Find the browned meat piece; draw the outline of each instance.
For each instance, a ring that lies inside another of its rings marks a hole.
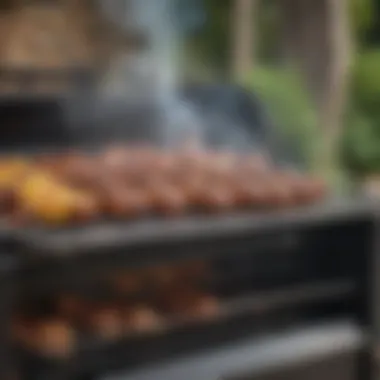
[[[99,154],[89,154],[77,152],[44,155],[29,163],[25,160],[9,159],[0,161],[0,213],[10,213],[13,218],[25,222],[38,220],[57,224],[92,221],[104,216],[132,218],[153,212],[164,215],[179,215],[193,208],[214,212],[231,210],[235,208],[279,208],[311,203],[323,198],[327,189],[321,181],[294,173],[276,170],[263,155],[240,155],[226,151],[210,151],[192,148],[174,151],[167,151],[148,146],[128,147],[110,147]]]
[[[78,195],[75,207],[73,218],[74,221],[83,222],[89,222],[98,219],[101,215],[102,209],[101,211],[100,202],[94,194],[90,193],[83,192],[83,194]]]
[[[96,185],[102,173],[102,168],[97,160],[93,157],[83,154],[68,154],[58,159],[52,169],[57,176],[71,185],[86,189],[90,188]]]
[[[206,318],[215,317],[218,315],[220,308],[218,300],[214,297],[210,295],[194,292],[195,291],[183,290],[171,295],[167,295],[162,304],[163,304],[164,309],[167,313],[188,318]]]
[[[181,187],[190,205],[194,207],[209,211],[218,211],[231,209],[238,201],[231,182],[227,180],[221,180],[196,170],[196,171],[190,173],[187,177],[182,179]]]
[[[326,187],[323,181],[315,178],[310,178],[307,176],[292,172],[288,172],[286,175],[288,179],[292,184],[296,204],[305,204],[312,203],[321,199],[323,199],[326,193]]]
[[[17,204],[17,197],[16,193],[20,182],[27,176],[31,169],[31,168],[27,161],[19,159],[14,159],[11,158],[7,159],[2,159],[0,162],[0,213],[11,213],[15,211]]]
[[[122,315],[120,309],[112,305],[107,305],[103,306],[98,306],[92,307],[89,311],[85,321],[85,326],[92,332],[104,339],[114,339],[119,338],[123,335],[124,331],[124,327]]]
[[[270,201],[268,197],[269,195],[265,185],[259,178],[257,180],[248,178],[236,178],[232,184],[236,198],[236,202],[238,206],[245,206],[250,207],[261,208],[267,205]]]
[[[128,176],[132,176],[136,173],[140,171],[134,159],[134,155],[133,151],[129,148],[120,146],[121,147],[113,147],[109,148],[102,152],[99,158],[100,164],[103,165],[106,171],[113,174],[118,178],[122,180]]]
[[[162,321],[158,314],[152,309],[148,307],[144,306],[135,306],[127,308],[124,312],[124,322],[126,331],[135,332],[147,332],[157,330],[162,327]]]
[[[220,211],[232,209],[235,206],[236,202],[235,194],[229,189],[224,187],[212,187],[206,190],[200,194],[198,199],[198,203],[201,207],[211,211]]]
[[[279,173],[274,173],[265,180],[265,186],[267,186],[267,190],[271,197],[269,207],[279,208],[286,207],[294,204],[295,198],[293,187],[290,181]]]
[[[299,198],[302,203],[313,203],[317,201],[321,200],[326,196],[327,190],[325,185],[323,181],[315,178],[309,178],[305,177],[301,182],[301,189],[299,193]]]
[[[163,154],[158,152],[155,148],[141,146],[139,147],[111,147],[101,154],[100,159],[107,171],[116,175],[119,180],[134,180],[132,181],[143,179],[152,171],[156,171],[155,169],[158,163],[162,162],[162,158]]]
[[[265,156],[258,154],[256,155],[245,155],[240,157],[238,170],[246,174],[254,175],[258,173],[267,173],[272,171],[273,169],[271,164]]]
[[[28,320],[24,318],[22,318],[15,321],[14,334],[16,340],[27,348],[48,356],[59,357],[67,357],[73,352],[76,342],[75,332],[68,323],[63,320],[57,319]]]
[[[160,181],[152,181],[148,186],[148,190],[153,204],[154,210],[161,214],[168,215],[177,215],[182,213],[186,211],[188,207],[188,200],[185,193],[179,186],[173,185],[168,182]]]
[[[0,188],[0,214],[7,214],[12,213],[15,209],[17,205],[17,201],[15,193],[15,191],[10,188]]]
[[[57,319],[55,320],[50,320],[44,321],[37,327],[36,342],[36,346],[41,348],[39,349],[49,355],[63,357],[70,355],[73,351],[75,344],[75,340],[76,340],[74,331],[68,323],[62,320]]]
[[[152,201],[150,195],[144,189],[132,188],[120,183],[119,181],[110,181],[101,189],[101,197],[103,204],[103,209],[106,215],[117,217],[134,217],[143,215],[149,212],[152,208]]]

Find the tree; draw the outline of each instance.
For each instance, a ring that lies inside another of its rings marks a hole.
[[[278,0],[279,5],[282,9],[284,25],[284,43],[286,47],[286,59],[297,65],[303,75],[313,97],[319,120],[319,128],[323,136],[323,150],[316,158],[323,170],[330,169],[334,166],[337,143],[340,137],[342,117],[345,105],[351,57],[351,47],[349,27],[349,0]]]
[[[327,0],[327,5],[328,17],[327,28],[330,41],[328,45],[329,67],[326,78],[323,99],[320,105],[320,125],[322,130],[324,141],[324,149],[321,153],[322,165],[322,169],[328,169],[336,163],[335,156],[338,151],[338,145],[342,132],[342,124],[348,90],[351,59],[352,54],[351,49],[350,27],[349,16],[348,0]]]
[[[234,0],[232,5],[231,18],[231,67],[233,78],[239,81],[245,78],[252,68],[254,60],[256,36],[254,17],[256,13],[258,5],[258,0]]]

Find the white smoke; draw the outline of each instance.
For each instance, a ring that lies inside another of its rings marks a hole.
[[[206,116],[201,114],[195,106],[186,102],[179,97],[177,87],[181,80],[181,56],[183,37],[183,27],[175,14],[177,0],[100,0],[105,14],[116,25],[127,33],[132,30],[138,34],[142,34],[148,43],[142,49],[132,52],[128,51],[116,57],[109,67],[108,74],[101,90],[103,106],[96,107],[97,116],[94,118],[103,120],[121,118],[125,109],[129,107],[144,104],[155,104],[159,110],[160,118],[157,136],[165,146],[173,146],[184,143],[189,140],[203,142],[206,135],[213,135],[220,145],[238,150],[243,149],[250,145],[250,138],[241,125],[217,111],[213,111]],[[192,18],[193,14],[186,7],[187,17]]]

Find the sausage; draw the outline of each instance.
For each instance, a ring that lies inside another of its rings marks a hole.
[[[244,155],[240,157],[238,170],[240,170],[248,175],[253,175],[259,173],[267,173],[272,171],[272,167],[267,158],[262,155],[258,154],[254,155]]]
[[[114,167],[119,167],[124,165],[128,160],[131,156],[131,153],[128,147],[122,146],[115,146],[113,147],[107,148],[105,151],[100,154],[100,158],[106,166],[111,168]]]
[[[150,197],[153,204],[154,210],[160,214],[167,215],[177,215],[183,213],[188,207],[189,202],[184,191],[180,187],[173,185],[168,182],[160,181],[152,181],[149,187]]]
[[[194,314],[194,316],[204,318],[213,318],[217,316],[220,311],[220,306],[218,301],[217,298],[212,296],[203,294],[204,295],[199,295],[194,301],[192,309]]]
[[[212,178],[211,176],[196,170],[190,174],[185,178],[184,177],[181,185],[184,193],[190,205],[203,210],[216,211],[231,209],[237,202],[236,195],[231,184],[225,183],[228,181],[221,181],[220,178]]]
[[[7,159],[0,161],[0,213],[10,213],[15,211],[17,204],[17,194],[16,194],[19,183],[23,181],[26,176],[30,173],[31,169],[30,165],[26,161],[18,159]]]
[[[156,330],[162,327],[162,321],[158,314],[152,309],[148,307],[144,306],[133,306],[124,310],[124,324],[126,332],[147,332],[151,331]]]
[[[322,179],[316,178],[310,178],[310,185],[312,189],[311,194],[311,201],[313,201],[313,202],[322,200],[327,194],[327,188],[326,184]]]
[[[87,317],[85,322],[90,331],[94,333],[104,339],[114,339],[118,338],[122,336],[124,332],[124,328],[122,314],[120,309],[112,305],[105,305],[101,306],[95,306],[90,309]]]
[[[323,198],[326,193],[326,187],[323,181],[315,178],[309,178],[308,176],[304,176],[298,173],[288,172],[286,174],[289,179],[292,183],[294,191],[295,203],[300,205],[305,204],[312,203]]]
[[[226,176],[230,175],[234,170],[236,166],[237,160],[236,156],[232,153],[224,152],[208,152],[203,159],[203,163],[201,160],[199,163],[198,169],[201,169],[207,177],[223,179]]]
[[[149,193],[143,189],[133,188],[121,183],[118,181],[109,181],[103,183],[100,190],[103,208],[106,214],[117,217],[133,217],[143,215],[151,210],[153,202]]]
[[[240,177],[235,179],[233,183],[233,187],[236,198],[236,202],[238,206],[245,206],[258,208],[262,208],[270,203],[270,195],[267,190],[265,185],[260,178],[255,179],[245,178]]]
[[[18,328],[17,337],[19,342],[27,347],[45,355],[55,357],[67,357],[73,352],[76,341],[75,333],[68,323],[60,319],[56,318],[57,319],[28,320],[22,320],[18,322],[24,325],[22,329]]]
[[[99,162],[102,167],[109,173],[111,173],[120,179],[124,179],[129,176],[133,176],[141,172],[140,168],[136,160],[136,153],[131,148],[125,147],[112,147],[103,152],[99,157]]]
[[[281,208],[286,207],[292,204],[294,199],[294,195],[291,186],[285,181],[280,178],[272,177],[265,182],[265,187],[267,192],[270,197],[268,200],[269,202],[268,206],[271,208]]]
[[[306,204],[313,203],[317,201],[321,200],[325,197],[326,193],[326,187],[323,181],[316,178],[310,178],[306,177],[298,180],[298,187],[299,185],[298,196],[299,202],[302,204]]]
[[[152,147],[146,146],[131,148],[129,152],[130,156],[129,159],[130,163],[129,168],[134,168],[134,172],[135,174],[148,172],[151,168],[154,168],[156,163],[158,159],[158,151]]]
[[[268,180],[268,186],[270,186],[272,197],[272,207],[287,207],[293,205],[296,201],[294,185],[292,181],[281,173],[274,173]]]
[[[39,345],[42,351],[53,356],[65,357],[72,353],[75,345],[75,340],[76,340],[74,331],[67,322],[57,319],[56,320],[52,319],[52,320],[43,321],[39,327],[39,331],[37,333],[37,338],[40,343]]]
[[[220,186],[220,187],[216,186],[215,188],[212,187],[208,189],[204,189],[204,191],[199,194],[198,203],[201,207],[211,211],[220,211],[230,209],[236,204],[236,199],[233,192],[229,189],[225,187]]]
[[[73,219],[80,222],[86,222],[93,221],[97,219],[101,216],[101,207],[99,199],[93,194],[89,193],[82,192],[77,194],[77,197],[75,203]]]
[[[71,185],[81,188],[87,189],[95,184],[98,179],[100,172],[102,168],[99,164],[94,157],[89,156],[82,154],[72,154],[64,157],[60,161],[56,166],[56,174],[61,180],[65,181]]]
[[[13,189],[9,187],[8,188],[4,187],[5,188],[0,188],[0,214],[7,214],[11,213],[16,210],[15,209],[17,205],[17,198],[14,189]]]
[[[213,296],[192,291],[185,291],[187,290],[175,294],[169,295],[167,299],[163,304],[166,311],[171,314],[188,318],[205,318],[216,317],[218,314],[220,309],[218,300]]]
[[[284,207],[292,204],[294,196],[290,183],[283,178],[279,173],[274,172],[274,173],[257,174],[250,179],[245,181],[241,179],[241,184],[245,184],[240,189],[240,195],[249,205],[261,208],[271,208]]]

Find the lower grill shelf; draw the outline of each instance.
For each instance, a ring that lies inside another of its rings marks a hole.
[[[318,325],[306,326],[281,334],[267,336],[260,339],[241,340],[221,349],[199,355],[188,357],[174,363],[162,364],[126,374],[107,378],[107,380],[172,380],[197,380],[220,379],[233,380],[306,379],[311,380],[323,378],[328,379],[344,380],[353,379],[359,369],[359,353],[367,339],[357,326],[349,320],[338,320]]]
[[[284,289],[255,293],[227,300],[222,305],[218,316],[208,319],[186,319],[174,321],[165,328],[154,332],[125,337],[115,342],[107,342],[96,340],[84,340],[72,354],[69,358],[59,359],[52,359],[23,350],[17,350],[26,371],[36,367],[38,371],[59,372],[66,371],[77,374],[89,374],[106,373],[109,369],[128,368],[137,368],[148,363],[160,362],[170,357],[179,357],[198,350],[206,350],[211,346],[215,346],[251,335],[261,334],[266,331],[275,331],[294,323],[311,307],[339,302],[353,296],[356,290],[355,283],[348,279],[333,280],[290,286]]]

